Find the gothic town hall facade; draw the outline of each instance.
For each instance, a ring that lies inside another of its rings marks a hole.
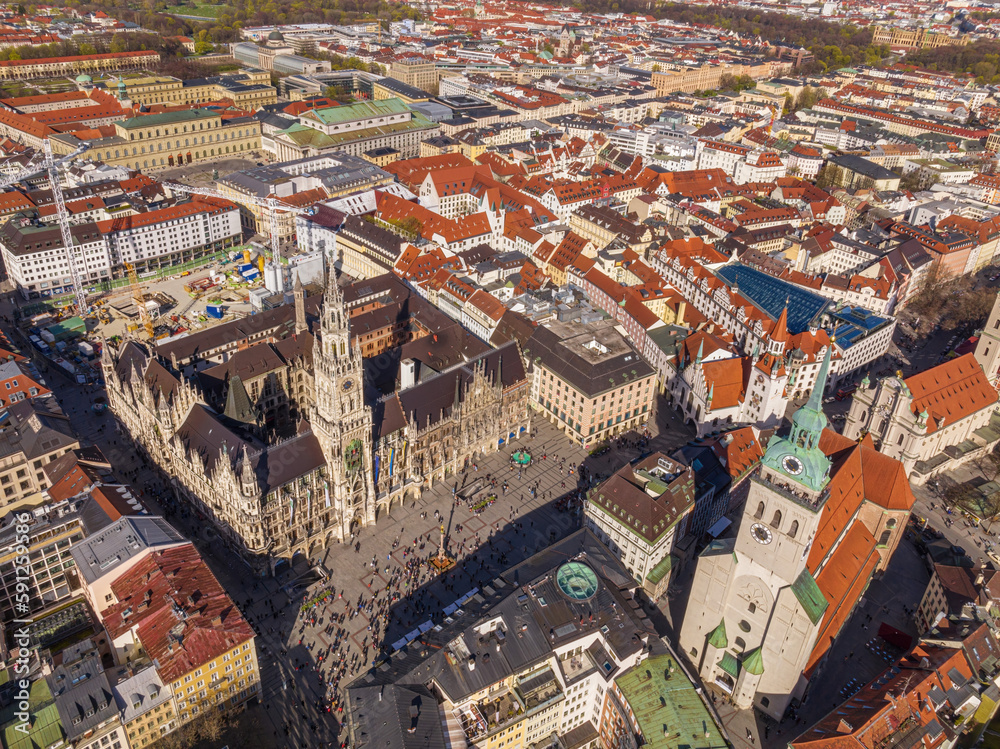
[[[441,371],[388,396],[376,397],[366,386],[361,348],[352,342],[349,317],[340,289],[332,275],[324,293],[306,299],[301,284],[295,283],[295,303],[190,335],[175,343],[156,345],[129,339],[117,346],[107,343],[102,363],[110,407],[122,434],[163,473],[177,498],[211,521],[227,545],[235,549],[259,574],[266,574],[297,553],[312,556],[325,547],[349,539],[353,529],[373,523],[379,515],[468,466],[478,456],[530,431],[527,378],[517,343],[511,342]]]

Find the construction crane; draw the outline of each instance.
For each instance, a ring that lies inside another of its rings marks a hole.
[[[53,157],[50,140],[45,138],[44,145],[45,163],[56,211],[57,220],[71,275],[78,314],[84,314],[87,308],[86,295],[81,275],[77,265],[77,253],[74,246],[69,224],[69,216],[66,208],[59,176],[59,165],[64,159],[57,162]]]
[[[128,276],[133,296],[133,300],[138,310],[140,321],[149,339],[152,340],[156,337],[149,311],[146,307],[141,285],[136,272],[134,264],[126,261],[125,266]]]
[[[232,196],[207,188],[194,187],[177,183],[165,182],[161,185],[176,193],[181,193],[204,196],[241,204],[247,207],[257,207],[268,213],[271,251],[271,261],[276,264],[280,264],[281,257],[277,215],[279,211],[298,215],[311,212],[312,208],[301,208],[290,206],[281,202],[274,197],[261,198],[246,195]]]
[[[33,178],[40,175],[47,174],[48,168],[44,160],[44,152],[40,152],[36,151],[26,167],[17,173],[0,178],[0,188],[5,188],[10,186]],[[74,158],[87,150],[88,144],[82,144],[75,151],[55,161],[56,166],[60,166],[64,163]],[[37,163],[39,156],[43,157],[42,164]]]

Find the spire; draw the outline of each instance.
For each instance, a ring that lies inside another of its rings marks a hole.
[[[257,479],[251,463],[248,446],[244,442],[241,460],[242,465],[241,476],[241,481],[245,487],[257,487]]]
[[[835,338],[831,337],[825,356],[808,401],[802,408],[822,412],[822,401],[828,379],[833,349]]]
[[[775,342],[779,342],[783,344],[788,341],[788,329],[787,325],[788,315],[788,300],[786,297],[786,302],[779,317],[772,328],[770,335],[771,340]]]
[[[707,402],[710,407],[714,398],[714,381],[711,385],[710,390],[708,396]]]
[[[695,367],[700,367],[703,356],[704,338],[702,338],[700,342],[698,351],[695,362]]]
[[[295,309],[295,334],[298,335],[306,332],[308,328],[305,311],[305,292],[298,272],[296,269],[293,289],[293,293]]]

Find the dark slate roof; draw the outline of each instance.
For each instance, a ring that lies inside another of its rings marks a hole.
[[[482,367],[488,380],[495,383],[499,372],[503,387],[507,389],[526,381],[526,375],[516,343],[510,342],[470,361],[447,370],[397,394],[400,405],[408,422],[424,427],[428,424],[436,424],[443,414],[450,417],[457,396],[459,402],[464,400],[466,389],[472,381],[477,367]]]
[[[885,180],[898,179],[899,176],[890,170],[874,162],[859,156],[848,154],[841,154],[830,157],[830,159],[835,165],[870,178],[876,180]]]
[[[47,679],[54,697],[63,727],[69,740],[73,741],[92,729],[117,715],[117,706],[107,677],[103,670],[99,657],[95,655],[69,665],[59,665]]]
[[[199,383],[211,399],[221,403],[228,390],[226,384],[230,378],[235,376],[246,382],[283,368],[290,361],[298,357],[303,357],[307,368],[311,361],[314,340],[311,334],[306,333],[298,335],[292,335],[275,343],[264,341],[234,352],[225,362],[205,369],[197,373]]]
[[[390,685],[360,687],[352,692],[352,698],[359,704],[353,715],[355,732],[360,746],[389,747],[396,749],[445,749],[451,745],[445,739],[437,703],[433,694],[423,685]]]
[[[240,423],[249,424],[256,424],[259,418],[259,413],[253,404],[239,375],[234,375],[229,378],[227,398],[223,415],[230,419]]]
[[[581,392],[591,396],[619,386],[624,383],[646,377],[654,373],[652,367],[627,343],[617,355],[598,358],[596,362],[582,353],[577,346],[569,347],[563,344],[563,339],[549,326],[539,325],[534,331],[524,348],[526,356],[531,362],[540,357],[540,363]],[[584,333],[581,326],[578,332]]]
[[[240,470],[239,461],[246,447],[249,451],[255,473],[265,494],[278,488],[325,465],[325,459],[318,441],[306,421],[300,423],[299,432],[295,437],[271,446],[266,446],[250,441],[225,425],[217,414],[205,405],[196,404],[176,433],[187,449],[202,455],[208,472],[215,471],[219,460],[228,459],[235,470]]]
[[[403,428],[407,424],[399,402],[398,395],[394,394],[388,398],[378,402],[373,406],[372,413],[375,431],[374,438],[376,440],[389,435]]]
[[[230,344],[234,344],[249,339],[258,340],[270,335],[281,338],[294,334],[295,312],[294,305],[287,304],[242,319],[214,326],[202,331],[158,345],[157,350],[158,354],[169,360],[173,355],[182,361]],[[323,294],[315,294],[306,298],[305,303],[307,317],[318,319]]]

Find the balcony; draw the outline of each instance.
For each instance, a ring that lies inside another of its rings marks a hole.
[[[482,701],[477,705],[479,713],[486,718],[489,733],[519,719],[525,714],[524,706],[514,693],[509,691]]]
[[[829,489],[824,489],[815,500],[814,500],[805,493],[794,490],[790,484],[786,483],[777,483],[772,481],[760,474],[751,479],[760,483],[779,494],[801,506],[815,513],[820,510],[829,496]]]

